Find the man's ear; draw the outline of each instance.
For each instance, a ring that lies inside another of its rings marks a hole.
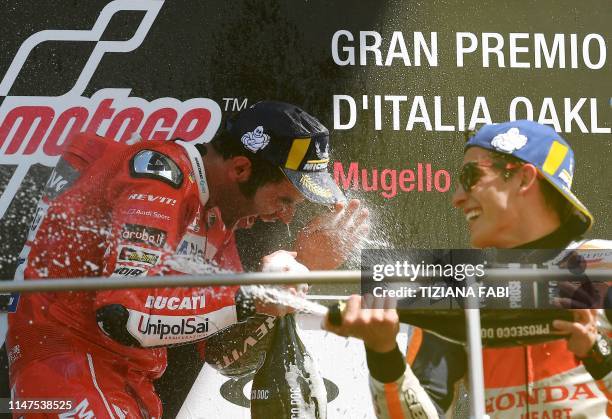
[[[522,192],[526,192],[530,190],[535,187],[538,182],[538,172],[535,166],[531,164],[525,164],[520,167],[520,179],[521,181],[520,186]]]
[[[247,157],[243,156],[235,156],[230,159],[229,170],[229,175],[230,179],[236,182],[241,183],[247,181],[251,175],[252,166],[251,162]]]

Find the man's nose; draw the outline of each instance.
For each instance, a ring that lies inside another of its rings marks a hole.
[[[463,205],[467,198],[467,194],[461,185],[461,184],[457,183],[455,189],[455,190],[452,196],[452,205],[457,208],[459,208]]]

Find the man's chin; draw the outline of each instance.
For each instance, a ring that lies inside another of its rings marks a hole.
[[[278,221],[278,218],[275,216],[270,215],[268,216],[264,215],[260,215],[259,218],[262,221],[266,223],[273,223]]]
[[[478,249],[493,248],[497,248],[504,247],[500,242],[497,234],[492,234],[488,232],[482,232],[479,235],[478,232],[472,232],[470,236],[470,244],[472,248]]]
[[[479,248],[483,248],[487,246],[487,242],[486,238],[482,234],[478,234],[478,231],[471,231],[470,234],[470,243],[471,247],[478,249]]]

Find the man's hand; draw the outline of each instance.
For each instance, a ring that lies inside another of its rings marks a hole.
[[[308,268],[302,264],[296,261],[297,253],[283,250],[278,250],[262,258],[262,272],[285,272],[300,273],[309,272]]]
[[[560,331],[560,333],[568,335],[568,349],[574,353],[577,357],[582,358],[586,357],[588,353],[595,343],[597,336],[597,309],[572,309],[574,316],[574,322],[558,320],[553,321],[553,326]]]
[[[603,308],[606,296],[609,286],[606,282],[593,282],[587,279],[580,283],[562,282],[559,285],[559,296],[555,300],[556,305],[562,308],[573,309],[590,309]]]
[[[347,204],[343,202],[337,203],[333,211],[315,218],[298,233],[295,248],[297,255],[296,260],[312,270],[328,270],[335,269],[346,261],[348,256],[357,246],[361,238],[367,236],[369,229],[368,217],[369,213],[366,208],[362,208],[359,200],[353,198]]]
[[[342,313],[342,324],[339,326],[332,325],[327,317],[323,325],[324,329],[344,337],[354,337],[363,340],[367,348],[375,352],[384,353],[392,351],[396,346],[396,336],[399,331],[399,320],[395,306],[395,301],[391,299],[382,299],[367,295],[363,298],[358,295],[352,295],[349,299],[345,308]]]
[[[255,311],[262,314],[266,314],[272,316],[283,316],[295,312],[287,300],[285,305],[283,302],[291,297],[284,295],[283,290],[293,296],[304,297],[308,290],[308,284],[300,284],[283,287],[282,289],[271,287],[265,287],[251,288],[255,294],[254,299]],[[301,264],[295,260],[296,252],[291,252],[283,250],[279,250],[262,258],[262,272],[275,272],[298,273],[309,272],[308,268]]]

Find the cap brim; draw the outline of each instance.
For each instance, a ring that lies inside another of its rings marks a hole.
[[[329,173],[325,171],[311,172],[298,171],[282,168],[283,172],[296,188],[303,194],[305,198],[312,202],[324,205],[331,205],[341,201],[346,201],[346,197],[334,181]]]
[[[560,187],[552,181],[548,175],[539,170],[538,170],[557,191],[562,195],[571,203],[575,210],[573,216],[574,220],[578,225],[579,231],[576,232],[579,234],[583,234],[589,230],[593,224],[594,220],[592,215],[586,207],[568,188]]]

